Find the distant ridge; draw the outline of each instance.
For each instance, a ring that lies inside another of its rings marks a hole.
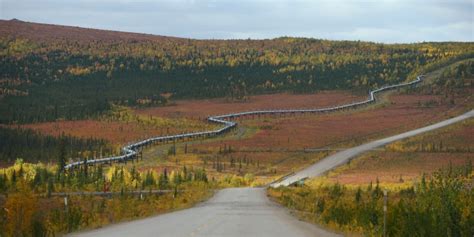
[[[31,40],[40,42],[49,41],[54,39],[71,40],[80,42],[99,41],[164,41],[168,40],[179,41],[183,41],[188,40],[183,38],[163,36],[149,34],[125,32],[108,30],[104,30],[70,26],[27,22],[14,18],[10,20],[0,20],[0,37],[17,37],[26,38]]]

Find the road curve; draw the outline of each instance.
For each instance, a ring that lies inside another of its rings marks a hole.
[[[71,236],[97,237],[106,236],[130,236],[139,237],[143,236],[184,237],[210,237],[215,236],[238,237],[242,236],[249,237],[254,236],[258,237],[319,236],[340,236],[299,220],[295,218],[285,209],[270,201],[267,196],[264,188],[231,188],[219,191],[213,198],[195,207],[188,209],[161,215],[149,218],[106,227],[101,229],[72,234]]]
[[[471,111],[453,118],[439,122],[435,124],[413,130],[386,138],[374,141],[358,146],[333,154],[314,164],[278,182],[271,184],[272,187],[287,186],[304,179],[320,176],[328,171],[346,163],[353,158],[362,153],[385,145],[392,142],[417,135],[426,132],[444,127],[464,120],[474,116],[474,110]]]

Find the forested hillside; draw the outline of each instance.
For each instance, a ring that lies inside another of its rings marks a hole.
[[[227,97],[238,99],[248,94],[254,94],[287,91],[299,93],[330,89],[366,89],[405,80],[427,65],[452,59],[472,57],[474,50],[474,43],[429,43],[389,45],[355,41],[333,41],[303,38],[281,38],[265,40],[197,40],[129,33],[106,31],[12,21],[0,21],[0,123],[19,123],[49,121],[60,118],[76,119],[94,116],[110,109],[111,103],[134,106],[166,105],[170,93],[172,99],[192,98]]]

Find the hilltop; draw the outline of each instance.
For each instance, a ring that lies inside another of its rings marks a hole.
[[[353,41],[335,41],[286,37],[264,40],[199,40],[102,30],[24,22],[17,20],[4,21],[0,22],[0,99],[0,123],[22,123],[90,118],[110,111],[111,104],[138,107],[163,106],[168,104],[170,100],[225,97],[231,100],[241,101],[251,95],[280,92],[301,93],[312,93],[323,90],[343,89],[362,92],[386,84],[392,84],[411,79],[424,68],[462,58],[472,57],[474,50],[474,43],[444,43],[396,44],[392,45]]]
[[[156,42],[164,40],[185,40],[178,38],[146,34],[115,31],[86,28],[71,26],[27,22],[16,19],[12,19],[10,20],[0,20],[0,36],[5,36],[17,38],[24,38],[38,42],[47,42],[57,40],[68,40],[80,42],[101,41],[109,42],[118,41],[156,41]]]

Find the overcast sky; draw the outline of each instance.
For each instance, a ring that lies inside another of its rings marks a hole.
[[[47,0],[0,0],[0,19],[15,18],[26,21],[145,33],[203,39],[219,39],[248,38],[256,39],[286,36],[293,36],[345,40],[360,40],[392,43],[397,42],[441,41],[474,41],[474,0],[361,0],[318,0],[310,1],[288,0],[231,0],[225,1],[207,0]]]

